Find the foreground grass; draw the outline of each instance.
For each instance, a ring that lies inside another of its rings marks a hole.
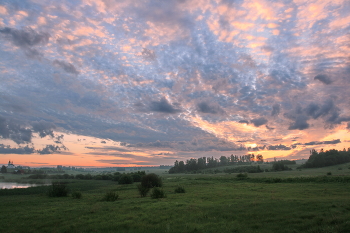
[[[70,197],[58,198],[51,198],[47,197],[42,187],[33,187],[28,195],[13,194],[0,196],[0,220],[2,227],[7,232],[287,232],[349,232],[350,226],[350,183],[335,183],[328,181],[324,183],[311,182],[279,183],[268,183],[255,181],[256,177],[250,180],[238,180],[232,175],[170,175],[164,176],[164,189],[168,198],[160,199],[140,198],[135,184],[129,185],[119,185],[112,181],[80,180],[68,180],[67,184],[72,191],[81,191],[83,199],[74,199]],[[119,195],[119,199],[114,202],[102,202],[103,197],[107,191],[116,191]],[[175,194],[173,190],[180,185],[186,189],[186,193]]]

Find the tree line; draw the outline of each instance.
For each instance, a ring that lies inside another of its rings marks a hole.
[[[263,155],[259,154],[255,156],[254,154],[250,154],[239,156],[231,154],[233,155],[226,157],[227,156],[222,156],[218,159],[213,157],[201,157],[197,159],[192,158],[188,160],[184,161],[180,161],[176,160],[174,163],[174,165],[169,171],[170,174],[175,173],[191,172],[207,168],[213,168],[222,166],[233,165],[247,165],[253,163],[251,162],[256,162],[260,164],[264,162]]]
[[[134,182],[140,182],[142,177],[146,175],[145,171],[136,171],[138,172],[124,173],[125,174],[118,172],[110,173],[106,173],[94,175],[90,174],[91,173],[85,174],[78,174],[74,175],[68,174],[57,174],[51,175],[43,173],[39,173],[30,175],[26,178],[31,179],[70,179],[91,180],[111,180],[116,181],[120,184],[131,184]]]
[[[300,167],[307,168],[316,168],[341,164],[350,162],[350,149],[349,147],[347,151],[345,148],[341,151],[341,150],[332,149],[327,151],[325,151],[322,149],[318,152],[314,149],[310,151],[310,156],[307,162],[303,165]]]

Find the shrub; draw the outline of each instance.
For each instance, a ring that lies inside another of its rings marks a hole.
[[[130,175],[132,176],[134,182],[141,182],[141,178],[145,175],[145,172],[143,171],[138,171],[134,173],[133,171]]]
[[[151,198],[156,199],[161,198],[165,198],[166,196],[164,191],[163,190],[156,187],[154,188],[153,189],[151,194]]]
[[[144,187],[152,188],[155,187],[162,187],[162,181],[160,177],[153,173],[151,173],[146,175],[141,178],[141,185]]]
[[[49,186],[48,196],[51,197],[64,197],[68,195],[68,189],[66,185],[66,184],[58,182],[53,182],[51,186]]]
[[[82,193],[77,191],[73,192],[72,195],[73,199],[81,199],[82,197]]]
[[[332,173],[331,172],[327,172],[327,175],[332,175]]]
[[[150,188],[142,186],[140,183],[139,185],[137,185],[138,190],[141,197],[146,197],[148,193],[150,190]]]
[[[274,162],[272,167],[272,171],[279,171],[292,170],[284,164],[283,161],[276,161],[278,162]]]
[[[133,179],[131,175],[127,174],[125,174],[121,176],[118,181],[119,184],[131,184],[133,183]]]
[[[176,193],[185,193],[185,188],[183,186],[179,186],[173,191]]]
[[[248,177],[247,173],[240,173],[235,176],[238,178],[243,179]]]
[[[112,202],[117,200],[119,196],[119,195],[114,192],[115,191],[110,191],[108,192],[107,192],[102,200],[103,201],[110,201]]]

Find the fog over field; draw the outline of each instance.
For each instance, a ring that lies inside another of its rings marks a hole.
[[[350,148],[350,2],[346,0],[275,0],[168,0],[164,1],[144,0],[61,0],[0,0],[0,155],[0,164],[7,164],[9,159],[17,165],[34,166],[127,166],[172,165],[175,160],[226,155],[262,154],[266,158],[296,159],[308,158],[310,149]]]

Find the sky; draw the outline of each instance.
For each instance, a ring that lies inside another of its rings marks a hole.
[[[0,164],[7,164],[10,159],[15,165],[30,166],[81,166],[104,167],[172,165],[175,160],[184,161],[191,158],[253,154],[262,154],[265,159],[295,159],[308,158],[312,149],[342,149],[350,147],[350,1],[343,0],[123,0],[0,0]]]

